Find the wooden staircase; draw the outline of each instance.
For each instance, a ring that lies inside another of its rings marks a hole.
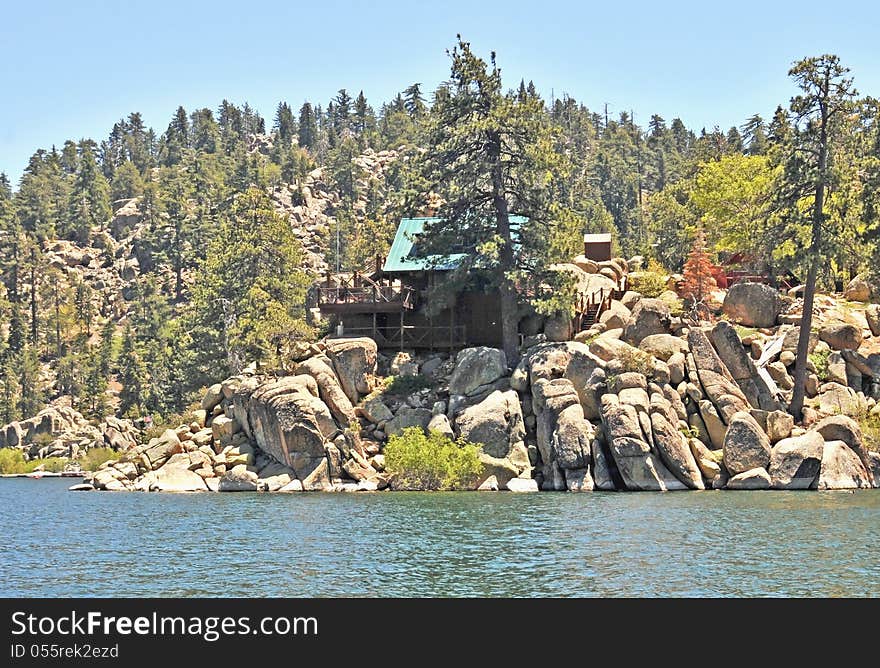
[[[581,315],[580,322],[580,332],[588,329],[599,320],[602,311],[600,302],[596,304],[587,305],[585,312]]]

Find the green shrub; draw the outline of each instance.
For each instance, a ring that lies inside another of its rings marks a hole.
[[[95,447],[88,450],[80,462],[82,469],[89,471],[95,471],[102,464],[107,461],[113,460],[117,460],[122,456],[122,452],[118,452],[106,447]]]
[[[636,349],[625,348],[618,354],[617,359],[622,365],[625,372],[636,372],[649,377],[652,375],[653,370],[652,366],[653,358],[649,353]]]
[[[69,460],[65,457],[49,457],[51,458],[29,460],[26,464],[24,472],[32,472],[42,465],[42,470],[49,472],[59,472],[63,471]]]
[[[26,462],[22,452],[14,448],[2,448],[0,451],[0,474],[12,474],[25,472]]]
[[[13,448],[2,448],[0,451],[0,474],[19,474],[32,472],[41,466],[46,472],[61,472],[67,464],[67,458],[59,457],[53,457],[42,459],[34,459],[26,462],[24,455],[20,450]]]
[[[880,452],[880,415],[875,415],[868,411],[864,411],[856,415],[855,419],[858,423],[862,432],[863,442],[866,448],[876,452]]]
[[[426,388],[431,387],[432,383],[428,377],[421,375],[407,375],[405,376],[391,376],[385,379],[382,393],[391,396],[405,397]]]
[[[817,376],[820,382],[827,381],[829,378],[829,367],[828,360],[831,353],[831,349],[822,349],[809,354],[809,358],[815,368]]]
[[[418,490],[442,490],[473,489],[483,468],[479,459],[480,447],[462,440],[455,441],[435,431],[426,436],[420,427],[411,427],[403,430],[403,434],[392,436],[384,450],[386,468],[395,477],[393,486],[397,489]]]

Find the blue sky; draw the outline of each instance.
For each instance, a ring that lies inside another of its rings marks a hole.
[[[77,0],[64,2],[31,0],[5,3],[0,16],[0,75],[4,92],[0,106],[0,169],[16,182],[34,149],[82,137],[104,138],[115,121],[137,109],[148,124],[163,132],[177,106],[215,108],[224,97],[238,104],[247,101],[271,121],[278,100],[287,100],[297,109],[305,98],[324,104],[340,88],[363,92],[376,106],[416,80],[428,91],[449,75],[446,53],[459,31],[484,56],[495,49],[506,83],[513,87],[522,78],[533,79],[545,97],[567,93],[598,111],[607,102],[612,115],[631,108],[642,125],[653,112],[669,120],[678,115],[691,128],[738,125],[755,111],[768,117],[778,103],[787,103],[793,91],[786,74],[792,62],[807,55],[835,52],[852,70],[860,93],[880,96],[880,49],[876,44],[880,10],[875,2],[741,1],[724,5],[707,1],[629,2],[480,1],[420,2],[413,0],[273,2],[150,0],[146,2]]]

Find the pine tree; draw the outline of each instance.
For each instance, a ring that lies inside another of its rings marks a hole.
[[[403,105],[407,113],[414,119],[422,118],[426,111],[425,99],[421,92],[421,83],[414,83],[405,89],[403,93]]]
[[[305,102],[302,106],[299,113],[298,131],[299,135],[299,146],[311,149],[317,140],[317,122],[314,110],[309,102]]]
[[[328,105],[328,116],[336,137],[340,137],[351,127],[352,101],[350,96],[345,89],[340,89],[330,105]]]
[[[375,123],[375,118],[373,110],[368,104],[363,92],[361,90],[355,101],[354,110],[354,130],[358,135],[362,135],[368,131],[374,129]]]
[[[782,138],[785,169],[780,195],[782,208],[790,224],[796,225],[804,220],[804,201],[810,203],[809,222],[811,242],[807,251],[808,271],[805,284],[803,312],[794,371],[794,388],[789,410],[795,418],[800,420],[805,396],[806,367],[818,267],[828,258],[823,255],[823,234],[828,217],[826,198],[837,184],[834,168],[844,136],[843,130],[856,93],[848,69],[842,65],[836,55],[825,54],[800,61],[788,72],[802,92],[791,100],[791,110],[796,123],[790,130],[790,141]]]
[[[277,106],[274,128],[278,132],[278,137],[283,143],[288,144],[297,134],[296,122],[291,108],[286,102],[282,102]]]
[[[130,161],[126,161],[115,170],[110,187],[110,195],[112,201],[116,201],[140,196],[144,190],[144,182],[140,172],[134,163]]]
[[[121,384],[119,412],[123,415],[131,417],[139,417],[143,411],[143,400],[149,380],[147,370],[139,352],[134,330],[132,324],[127,322],[123,334],[120,355],[118,382]]]
[[[767,129],[764,120],[759,114],[755,114],[746,121],[741,128],[742,134],[742,140],[746,148],[749,155],[762,155],[766,153],[768,146],[767,136],[766,133]]]
[[[96,227],[103,228],[104,223],[108,221],[111,215],[110,202],[110,187],[103,173],[99,170],[92,145],[84,140],[79,143],[79,161],[69,198],[68,211],[69,226],[67,236],[81,243],[87,243],[92,229]]]
[[[460,39],[452,51],[451,77],[443,94],[436,96],[425,143],[433,148],[422,157],[420,192],[437,192],[444,200],[437,223],[428,226],[423,235],[427,253],[447,257],[458,247],[473,248],[461,262],[460,272],[481,266],[492,289],[500,293],[503,346],[509,365],[519,360],[518,324],[519,314],[518,284],[525,286],[557,281],[555,274],[545,268],[555,260],[550,251],[557,228],[554,222],[560,218],[551,206],[553,175],[564,169],[555,147],[557,132],[549,125],[541,99],[535,98],[520,103],[514,94],[502,93],[501,74],[492,54],[491,67],[472,52],[469,44]],[[529,220],[518,228],[519,253],[515,250],[511,214],[523,215]],[[540,303],[541,308],[555,308],[563,294],[554,289],[547,303]]]
[[[183,151],[190,146],[190,133],[189,120],[186,111],[181,105],[176,111],[174,117],[170,123],[162,139],[162,147],[160,151],[160,157],[161,163],[167,166],[171,166],[177,164],[182,159]]]
[[[17,362],[14,366],[14,370],[18,377],[20,389],[20,399],[18,409],[19,414],[25,417],[33,416],[43,408],[46,398],[45,386],[42,376],[42,370],[38,354],[34,347],[27,345],[23,350]]]
[[[287,342],[305,336],[309,330],[305,323],[305,295],[312,278],[302,271],[302,249],[286,218],[276,213],[266,193],[256,188],[251,188],[238,196],[228,211],[224,213],[213,237],[204,263],[196,277],[187,330],[194,338],[195,348],[201,356],[200,367],[207,376],[239,371],[250,360],[277,361]]]

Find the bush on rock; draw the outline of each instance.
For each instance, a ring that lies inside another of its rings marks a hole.
[[[412,490],[445,490],[474,489],[482,468],[479,458],[480,447],[462,440],[455,441],[438,432],[430,432],[427,436],[419,427],[408,427],[400,434],[390,438],[384,452],[386,469],[394,476],[392,484],[395,489]]]

